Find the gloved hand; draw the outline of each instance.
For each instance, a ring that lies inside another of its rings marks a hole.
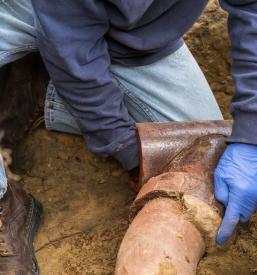
[[[257,145],[252,145],[237,143],[229,144],[221,158],[215,171],[215,195],[218,201],[220,201],[226,208],[225,215],[218,233],[216,241],[220,244],[224,243],[231,235],[239,221],[243,222],[247,222],[255,211],[257,207]]]

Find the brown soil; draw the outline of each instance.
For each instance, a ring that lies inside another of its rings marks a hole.
[[[99,158],[88,152],[81,137],[50,132],[40,129],[32,133],[19,149],[17,163],[26,189],[37,197],[44,204],[44,219],[36,241],[37,254],[43,275],[74,274],[112,274],[119,245],[128,225],[128,208],[135,195],[127,186],[127,175],[115,161]],[[211,1],[205,13],[186,37],[187,42],[206,75],[224,114],[225,118],[229,118],[229,106],[233,89],[229,69],[228,51],[229,47],[226,31],[226,15],[220,10],[216,1]],[[226,251],[206,255],[200,264],[198,274],[257,274],[257,216],[250,223],[240,227],[238,236],[234,244]]]
[[[127,185],[127,175],[115,161],[98,158],[88,152],[81,137],[48,132],[43,129],[39,129],[32,134],[20,148],[19,153],[18,164],[25,188],[39,199],[44,204],[44,219],[36,241],[37,256],[41,266],[42,274],[111,274],[115,264],[115,257],[120,242],[128,225],[127,215],[129,206],[133,200],[134,194]]]

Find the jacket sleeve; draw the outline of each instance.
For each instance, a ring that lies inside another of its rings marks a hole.
[[[233,61],[232,68],[232,74],[236,89],[232,102],[232,114],[234,118],[234,122],[232,134],[228,141],[253,144],[257,144],[257,0],[220,0],[221,6],[229,13],[228,26],[232,48],[231,53]]]
[[[129,115],[127,110],[123,102],[123,96],[115,80],[109,71],[110,61],[107,44],[104,37],[108,29],[108,22],[106,12],[104,6],[104,1],[80,0],[68,0],[64,1],[60,0],[49,1],[41,0],[33,0],[33,6],[36,14],[37,38],[38,45],[40,52],[59,95],[62,97],[68,109],[76,119],[83,135],[90,150],[95,153],[104,156],[113,156],[121,162],[126,169],[131,169],[138,165],[138,152],[136,139],[134,122]]]

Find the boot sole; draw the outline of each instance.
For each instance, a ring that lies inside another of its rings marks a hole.
[[[32,258],[32,259],[34,263],[34,269],[32,274],[34,275],[38,275],[40,274],[40,270],[36,257],[35,253],[34,248],[33,242],[42,220],[43,208],[42,204],[31,195],[30,194],[32,212],[31,214],[30,221],[31,219],[31,224],[29,228],[29,243],[31,244]]]

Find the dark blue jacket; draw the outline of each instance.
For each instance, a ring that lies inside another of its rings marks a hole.
[[[68,108],[77,120],[87,143],[92,152],[105,156],[111,155],[120,160],[125,168],[130,169],[138,165],[138,156],[134,123],[128,114],[123,102],[122,94],[115,80],[110,73],[109,68],[111,63],[121,64],[126,66],[150,64],[172,53],[183,44],[182,36],[192,25],[202,12],[208,1],[204,0],[55,0],[51,1],[39,0],[33,0],[36,17],[38,33],[38,45],[51,77],[60,95],[66,103]],[[232,50],[233,64],[232,71],[236,86],[236,92],[232,105],[232,110],[235,122],[232,135],[229,141],[257,144],[257,14],[257,1],[251,0],[220,0],[221,5],[229,14],[229,31],[232,43]]]

